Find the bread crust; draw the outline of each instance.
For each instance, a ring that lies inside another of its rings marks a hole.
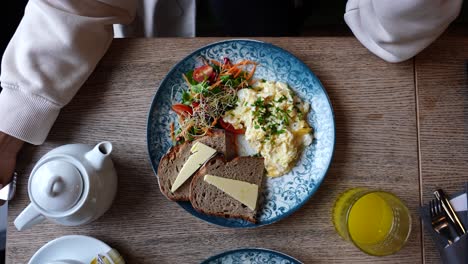
[[[173,162],[177,160],[178,156],[181,151],[188,151],[184,148],[191,148],[192,144],[187,145],[183,143],[182,145],[178,145],[171,147],[165,155],[161,159],[158,168],[158,183],[161,193],[168,199],[174,201],[189,201],[189,192],[185,192],[185,189],[188,189],[190,185],[190,181],[185,182],[179,189],[176,193],[172,193],[170,189],[172,186],[173,182],[171,179],[167,179],[161,176],[165,174],[164,170],[166,165],[172,164]],[[168,184],[161,181],[166,180],[172,181]]]

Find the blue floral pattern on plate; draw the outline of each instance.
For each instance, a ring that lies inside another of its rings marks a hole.
[[[335,142],[335,127],[333,111],[328,95],[319,80],[303,62],[290,53],[278,47],[268,43],[250,40],[229,40],[211,44],[201,48],[189,55],[172,68],[160,85],[150,107],[147,128],[147,138],[148,150],[153,169],[157,174],[157,169],[160,159],[172,145],[169,133],[169,124],[172,122],[176,123],[177,117],[171,110],[172,103],[180,100],[182,91],[188,87],[181,75],[202,64],[200,57],[218,60],[228,57],[233,63],[245,58],[259,63],[254,78],[285,82],[304,100],[310,103],[311,109],[308,115],[308,121],[314,130],[314,139],[311,145],[304,149],[295,167],[286,175],[276,178],[267,178],[260,200],[261,208],[257,217],[258,221],[254,224],[244,220],[215,217],[206,215],[195,211],[189,202],[178,202],[182,207],[192,214],[201,219],[217,225],[229,227],[254,227],[272,223],[286,217],[301,207],[313,194],[318,189],[326,174],[332,159]]]
[[[206,260],[200,264],[301,264],[301,262],[289,256],[279,252],[271,250],[259,248],[248,248],[244,249],[239,249],[225,252],[215,256],[213,256]]]

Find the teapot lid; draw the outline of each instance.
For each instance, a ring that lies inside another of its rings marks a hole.
[[[39,167],[31,177],[30,186],[30,191],[31,199],[36,202],[37,205],[46,211],[60,212],[65,211],[73,207],[79,200],[83,191],[83,179],[81,174],[77,167],[71,163],[67,161],[59,159],[53,159],[53,160],[46,162]]]

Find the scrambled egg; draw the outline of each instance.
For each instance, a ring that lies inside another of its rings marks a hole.
[[[291,170],[294,165],[299,153],[303,146],[311,145],[313,139],[312,130],[306,121],[307,114],[310,108],[310,105],[301,101],[285,83],[268,81],[262,81],[256,83],[253,89],[245,88],[238,91],[238,102],[236,108],[227,112],[223,118],[227,122],[231,123],[236,129],[245,129],[245,136],[250,146],[265,158],[265,166],[269,177],[274,177],[280,176]]]

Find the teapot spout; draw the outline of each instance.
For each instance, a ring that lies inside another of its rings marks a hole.
[[[85,159],[95,168],[93,169],[99,170],[103,168],[104,164],[104,163],[109,157],[112,151],[112,144],[109,142],[105,141],[100,143],[99,143],[91,150],[85,154]]]

